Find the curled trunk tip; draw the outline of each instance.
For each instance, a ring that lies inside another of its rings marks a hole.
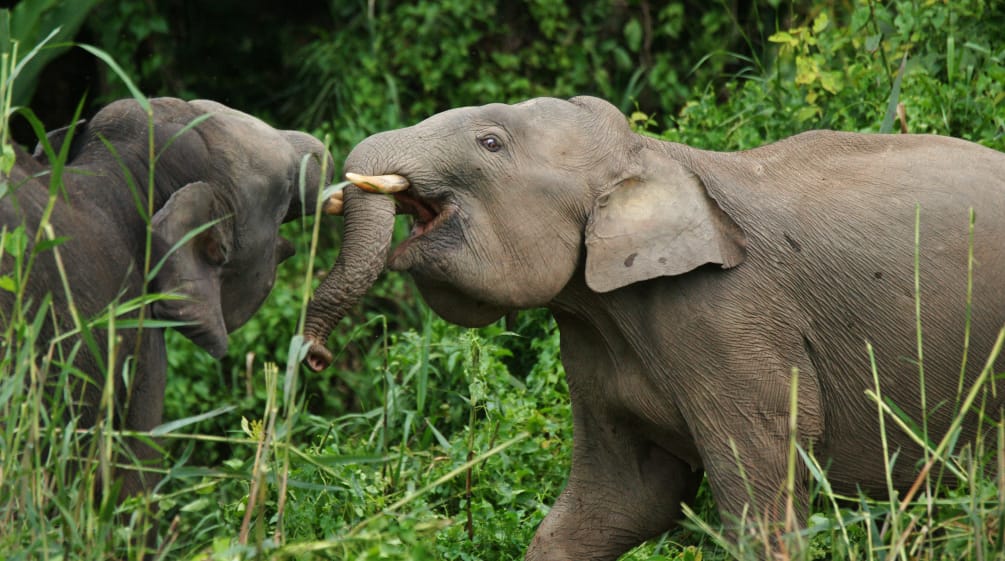
[[[334,359],[333,355],[325,346],[324,342],[320,342],[312,337],[307,337],[310,343],[310,347],[304,361],[313,372],[321,372],[330,366]]]

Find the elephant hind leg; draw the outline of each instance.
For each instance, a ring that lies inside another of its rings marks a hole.
[[[573,559],[613,560],[632,547],[673,527],[681,517],[681,504],[693,501],[703,474],[701,470],[692,470],[689,465],[658,447],[641,443],[621,442],[620,449],[595,450],[588,456],[574,454],[573,467],[568,484],[537,531],[526,555],[528,561],[553,561]]]

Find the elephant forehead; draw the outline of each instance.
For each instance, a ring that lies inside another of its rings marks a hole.
[[[516,104],[511,107],[532,114],[543,114],[558,115],[570,113],[579,110],[576,106],[565,100],[549,97],[539,97],[530,99]]]
[[[294,147],[281,132],[255,117],[214,102],[199,99],[191,104],[210,116],[197,127],[214,156],[234,165],[244,166],[249,170],[265,173],[286,175],[296,160]]]
[[[283,140],[279,131],[257,118],[215,102],[204,100],[197,100],[190,103],[209,116],[206,122],[222,130],[221,132],[226,135],[233,135],[233,142],[245,142],[251,144],[258,144],[258,140],[279,141]]]
[[[483,124],[487,122],[494,122],[501,125],[531,125],[538,119],[556,119],[560,120],[570,118],[578,113],[579,108],[567,101],[556,98],[543,97],[530,99],[516,104],[493,103],[480,106],[471,106],[452,109],[430,116],[415,126],[424,129],[445,130],[451,128],[469,127],[472,123]]]
[[[493,120],[506,125],[521,128],[531,127],[536,129],[576,121],[581,115],[580,108],[562,99],[543,97],[530,99],[513,105],[497,104],[491,104],[480,107],[473,113],[477,118],[483,120]]]

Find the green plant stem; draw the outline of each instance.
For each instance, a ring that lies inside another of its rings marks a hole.
[[[464,463],[430,483],[409,494],[368,518],[355,525],[348,533],[346,537],[351,537],[356,535],[370,524],[382,517],[390,515],[405,505],[426,494],[436,487],[452,479],[519,442],[529,437],[528,433],[521,433],[516,436]]]

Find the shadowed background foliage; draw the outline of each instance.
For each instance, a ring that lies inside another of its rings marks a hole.
[[[19,3],[14,14],[44,5],[38,20],[21,24],[23,40],[40,39],[55,25],[64,26],[62,36],[97,45],[111,54],[147,93],[211,98],[286,125],[336,132],[338,150],[379,129],[400,126],[449,107],[519,99],[541,95],[568,96],[584,93],[605,97],[628,111],[636,100],[643,109],[671,111],[686,102],[691,85],[743,73],[750,61],[766,57],[771,46],[766,36],[813,10],[812,3],[663,1],[573,1],[481,2],[474,0],[394,2],[372,0],[317,2],[123,0],[73,3],[37,0]],[[39,80],[44,85],[30,101],[35,111],[57,125],[69,117],[76,98],[88,93],[89,108],[128,93],[105,69],[77,49],[54,57]]]

